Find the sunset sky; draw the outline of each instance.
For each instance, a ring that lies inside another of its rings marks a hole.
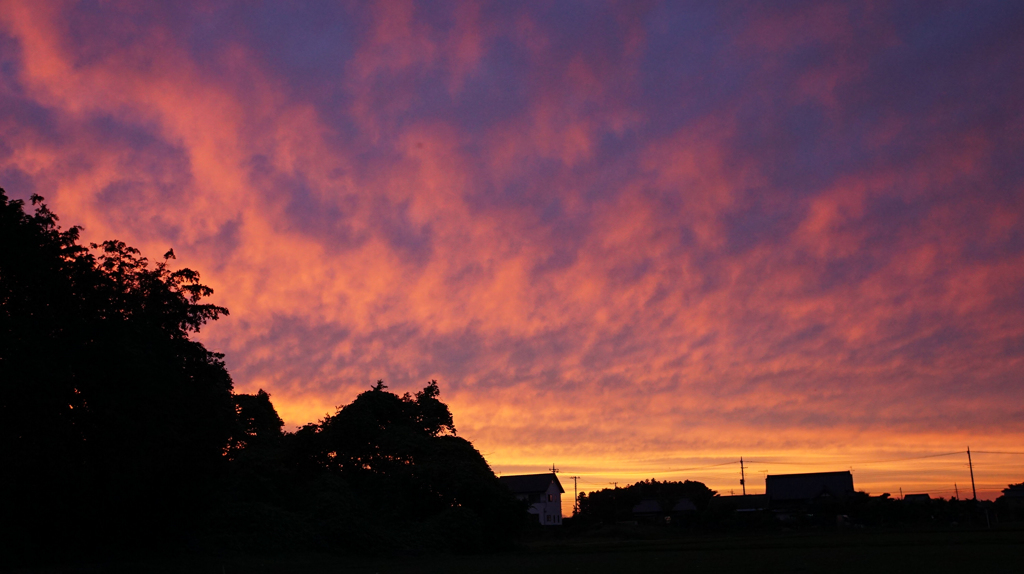
[[[1024,479],[1024,455],[1024,436],[1024,2],[784,2],[553,2],[53,2],[0,0],[0,185],[15,199],[40,193],[66,226],[82,224],[84,241],[120,238],[154,259],[173,247],[179,265],[197,269],[231,315],[204,329],[199,339],[225,356],[238,393],[266,389],[290,429],[334,411],[381,378],[399,395],[436,378],[458,428],[500,473],[540,472],[554,463],[587,491],[646,478],[700,480],[724,494],[740,489],[738,457],[748,458],[748,492],[764,492],[764,474],[853,469],[856,488],[872,492],[970,492],[966,455],[923,457],[972,449],[980,498]]]

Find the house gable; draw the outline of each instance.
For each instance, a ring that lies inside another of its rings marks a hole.
[[[557,477],[554,473],[519,475],[509,475],[498,478],[517,498],[530,504],[528,511],[532,514],[536,514],[540,523],[544,525],[559,525],[562,520],[560,495],[565,492]]]

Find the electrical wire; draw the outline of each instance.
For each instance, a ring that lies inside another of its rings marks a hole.
[[[669,473],[680,472],[703,469],[719,467],[739,464],[739,460],[710,465],[695,467],[667,470],[665,471],[655,471],[655,473],[662,473],[660,474]]]
[[[591,476],[596,475],[604,476],[609,475],[619,476],[626,475],[664,474],[689,471],[706,469],[731,465],[739,464],[739,460],[728,462],[694,467],[674,469],[664,470],[640,471],[631,470],[625,471],[620,470],[616,471],[609,470],[598,473],[590,473]]]
[[[850,465],[878,464],[933,458],[962,454],[966,454],[966,451],[958,451],[954,452],[942,453],[921,456],[871,461],[839,461],[817,462],[794,462],[778,461],[758,460],[754,459],[744,462],[749,462],[761,464],[770,464],[800,466],[810,466],[833,465],[839,464]]]
[[[928,459],[967,454],[967,450],[908,457],[867,461],[846,461],[800,462],[752,459],[744,459],[743,463],[749,463],[790,466],[807,466],[840,465],[844,466],[881,464]],[[663,470],[639,471],[632,470],[626,471],[605,470],[598,473],[591,473],[591,476],[613,476],[670,474],[675,473],[716,468],[740,464],[739,460],[700,466]],[[972,451],[972,454],[984,454],[1017,455],[1024,456],[1024,452],[998,451]],[[579,481],[584,484],[599,486],[611,483],[590,481],[580,477]],[[954,490],[943,489],[931,491],[937,493],[954,492]],[[996,485],[991,488],[998,488]]]

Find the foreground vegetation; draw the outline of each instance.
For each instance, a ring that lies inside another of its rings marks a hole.
[[[453,416],[433,380],[416,394],[395,395],[380,381],[331,415],[288,434],[267,393],[236,394],[221,357],[191,338],[202,326],[229,311],[203,302],[212,292],[192,269],[171,270],[172,251],[154,266],[136,250],[116,240],[88,247],[80,245],[77,227],[62,231],[39,197],[32,215],[0,189],[0,362],[0,487],[6,496],[0,519],[0,569],[41,565],[62,571],[326,572],[518,572],[532,570],[673,572],[694,569],[773,571],[995,571],[1016,569],[1024,542],[1022,509],[1005,500],[984,509],[973,502],[939,500],[917,505],[859,494],[837,506],[835,502],[781,520],[771,512],[740,515],[716,504],[715,493],[699,482],[641,482],[580,497],[580,514],[563,528],[542,529],[498,479],[472,444],[457,435]],[[631,525],[632,509],[641,500],[656,500],[667,510],[682,497],[694,503],[683,520]]]
[[[496,549],[514,538],[526,519],[525,507],[497,479],[477,449],[457,435],[452,415],[433,380],[415,395],[395,396],[381,381],[330,416],[286,434],[267,393],[236,394],[222,357],[191,338],[203,325],[228,313],[228,309],[203,302],[212,292],[191,269],[171,270],[172,250],[153,266],[139,251],[119,241],[80,246],[78,227],[62,230],[39,196],[33,196],[34,214],[0,190],[0,406],[0,488],[6,496],[0,519],[0,566],[52,562],[85,562],[138,553],[227,550],[265,554],[281,552],[381,553]]]

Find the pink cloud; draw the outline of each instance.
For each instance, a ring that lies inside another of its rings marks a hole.
[[[1024,262],[1020,246],[1020,174],[997,177],[1003,151],[1022,142],[972,115],[972,103],[960,100],[911,114],[895,99],[868,114],[860,106],[878,95],[885,54],[910,42],[880,16],[859,21],[838,4],[800,13],[756,15],[700,40],[717,62],[711,69],[659,32],[661,8],[580,15],[568,23],[549,13],[496,13],[487,5],[437,15],[414,3],[388,3],[372,10],[346,12],[355,45],[341,65],[313,78],[271,64],[252,37],[224,28],[213,45],[191,46],[189,20],[215,17],[217,7],[160,19],[114,6],[83,31],[65,5],[4,4],[0,27],[17,44],[16,71],[6,75],[0,105],[31,105],[51,123],[0,113],[0,135],[11,151],[0,155],[0,172],[23,173],[67,224],[83,224],[88,241],[118,237],[154,256],[173,246],[182,264],[199,269],[232,315],[205,330],[202,340],[225,353],[239,391],[267,389],[290,427],[320,417],[382,377],[401,393],[436,377],[461,429],[498,469],[526,470],[555,462],[613,481],[748,453],[782,460],[854,462],[892,454],[945,451],[968,443],[1008,449],[1021,431],[1018,382],[1024,365]],[[860,486],[888,490],[898,479],[936,488],[957,469],[869,467]],[[1019,481],[1019,465],[992,462],[993,481]],[[835,58],[805,63],[797,56],[817,47]],[[731,478],[708,471],[709,486],[728,489]],[[953,136],[929,139],[919,134],[942,127]],[[859,47],[863,31],[885,41]],[[962,113],[964,126],[951,124],[950,107]],[[317,89],[296,90],[300,78]]]

